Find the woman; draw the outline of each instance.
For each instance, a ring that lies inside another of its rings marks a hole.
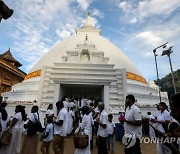
[[[45,127],[47,125],[47,121],[48,117],[49,117],[53,118],[54,116],[53,108],[53,104],[49,104],[45,115],[44,121],[44,125]]]
[[[49,104],[49,105],[46,112],[46,118],[49,117],[53,117],[54,115],[53,108],[53,104]]]
[[[166,133],[166,126],[168,126],[168,125],[171,120],[171,118],[170,114],[167,110],[168,107],[167,107],[166,103],[162,102],[160,102],[159,105],[159,112],[157,116],[157,130],[161,132]],[[157,148],[158,154],[171,154],[171,151],[165,144],[161,143],[157,143]]]
[[[31,136],[29,136],[26,134],[25,133],[24,140],[22,147],[21,154],[37,154],[38,140],[38,135],[37,133]],[[28,122],[27,123],[24,127],[27,128],[33,123],[35,123],[38,119],[39,121],[39,116],[38,112],[39,108],[38,106],[33,106],[31,109],[31,115]]]
[[[90,147],[90,141],[92,137],[92,127],[93,123],[91,115],[89,113],[89,108],[87,107],[83,107],[83,113],[84,115],[82,119],[82,123],[80,124],[80,128],[86,136],[87,134],[89,138],[89,140],[87,148],[79,149],[75,149],[75,153],[73,154],[91,154]]]
[[[8,125],[10,121],[10,118],[9,118],[6,110],[5,109],[1,111],[0,114],[0,137],[1,137],[4,131],[8,130]]]
[[[73,122],[75,118],[74,115],[74,110],[73,112],[74,108],[72,106],[68,112],[68,123],[67,134],[71,134],[73,129]]]
[[[0,154],[15,154],[20,153],[21,136],[22,134],[24,122],[27,119],[26,116],[24,108],[20,105],[17,105],[15,109],[15,114],[10,123],[9,130],[12,134],[12,137],[9,145],[5,146],[3,146],[0,150]]]

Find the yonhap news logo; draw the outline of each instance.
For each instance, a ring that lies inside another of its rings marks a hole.
[[[135,134],[133,133],[127,133],[123,136],[122,141],[122,142],[125,148],[129,148],[135,145],[136,141]]]
[[[140,139],[140,143],[146,143],[144,144],[155,143],[161,143],[166,144],[164,143],[170,144],[171,143],[175,143],[179,144],[180,142],[180,137],[174,138],[176,137],[143,137]]]

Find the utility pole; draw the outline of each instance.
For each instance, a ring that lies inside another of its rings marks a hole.
[[[158,71],[157,58],[155,58],[159,55],[156,54],[157,49],[162,47],[165,48],[167,43],[169,42],[167,42],[155,48],[153,51],[155,59],[156,70],[157,78],[157,82],[159,79],[159,75]],[[159,87],[159,99],[161,103],[161,98],[160,85]]]
[[[164,50],[162,53],[162,56],[167,55],[169,60],[171,72],[172,79],[174,91],[175,95],[176,93],[176,88],[174,78],[172,65],[170,55],[173,51],[172,52],[172,47],[174,46],[171,46],[168,50]]]

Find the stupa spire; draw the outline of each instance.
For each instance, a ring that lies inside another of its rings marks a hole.
[[[92,19],[90,15],[90,12],[88,12],[85,23],[84,22],[84,27],[94,27],[94,25]]]

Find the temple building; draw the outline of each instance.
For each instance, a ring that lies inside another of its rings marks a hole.
[[[0,94],[4,92],[6,92],[11,91],[11,87],[14,85],[23,81],[26,75],[27,74],[18,68],[22,66],[22,64],[15,59],[12,55],[10,49],[9,50],[2,54],[0,54]]]
[[[10,92],[3,93],[3,96],[8,103],[13,105],[16,101],[24,101],[24,102],[36,100],[42,112],[45,110],[50,103],[55,104],[57,101],[62,99],[65,95],[80,96],[87,95],[85,96],[99,98],[104,102],[106,111],[115,115],[124,110],[124,105],[126,94],[133,94],[136,98],[136,103],[144,112],[145,115],[147,111],[155,111],[156,105],[159,101],[158,90],[160,89],[153,83],[155,82],[148,83],[139,70],[127,56],[118,48],[108,40],[101,36],[101,30],[94,27],[92,19],[88,13],[84,26],[79,29],[76,29],[76,34],[59,43],[43,56],[33,67],[27,75],[22,83],[14,85]],[[167,102],[167,98],[163,96],[162,100]]]

